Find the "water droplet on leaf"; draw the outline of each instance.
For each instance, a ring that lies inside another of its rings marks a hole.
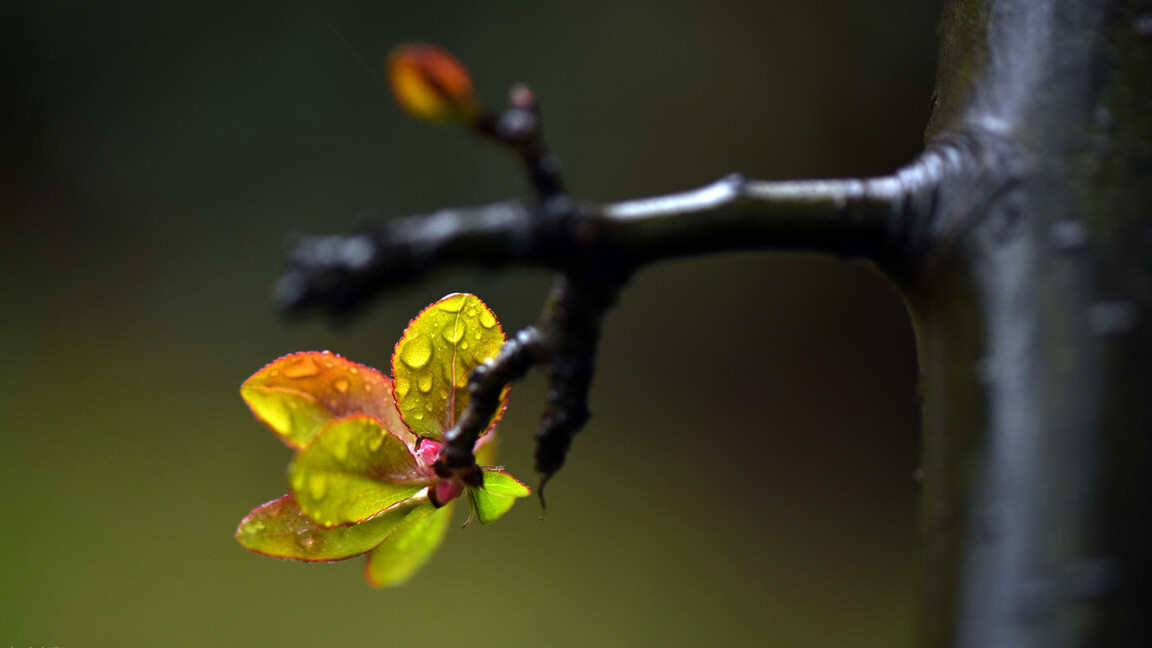
[[[411,384],[409,379],[405,377],[397,377],[395,381],[395,391],[398,397],[402,398],[405,397],[410,390]]]
[[[431,341],[425,336],[420,336],[406,342],[400,354],[401,360],[408,366],[413,369],[419,369],[427,365],[431,359],[433,351]]]
[[[419,390],[424,393],[428,393],[431,389],[432,385],[432,378],[430,374],[426,374],[419,377],[417,385]]]
[[[482,326],[486,328],[493,328],[496,324],[496,318],[487,310],[480,312],[479,321]]]
[[[370,437],[367,442],[367,445],[369,452],[376,452],[382,445],[384,440],[383,433]]]
[[[460,321],[456,321],[442,329],[442,337],[450,344],[455,344],[463,338],[466,332],[466,325]]]
[[[340,442],[333,444],[331,450],[333,455],[337,461],[342,463],[347,460],[349,453],[349,439],[341,439]]]
[[[315,376],[320,372],[320,368],[316,363],[311,356],[303,356],[290,366],[284,368],[284,375],[289,378],[295,379]]]
[[[465,305],[467,296],[462,294],[458,294],[444,299],[437,303],[438,309],[451,313],[459,313]]]
[[[326,493],[327,485],[327,480],[323,475],[317,474],[313,474],[308,481],[308,492],[313,498],[318,500],[323,498]]]
[[[347,392],[349,388],[349,381],[345,378],[339,378],[334,381],[334,386],[337,391],[341,393]]]
[[[297,536],[297,543],[299,547],[303,552],[310,553],[316,550],[317,548],[318,541],[316,537],[316,532],[312,530],[308,530],[300,533]]]

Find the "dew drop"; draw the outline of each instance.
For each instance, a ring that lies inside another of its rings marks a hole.
[[[410,390],[411,386],[410,380],[405,377],[397,377],[395,380],[395,390],[398,397],[403,398],[407,395]]]
[[[417,420],[423,420],[425,415],[422,411],[417,411],[413,413],[413,417]]]
[[[363,388],[365,392],[370,392],[374,389],[373,388],[371,383],[364,383]]]
[[[446,312],[455,313],[459,313],[463,308],[465,304],[467,296],[462,294],[460,294],[445,299],[437,304],[438,308]]]
[[[327,480],[323,475],[315,474],[310,477],[307,484],[309,493],[313,498],[318,500],[324,498],[327,490]]]
[[[375,452],[381,448],[384,439],[383,434],[381,434],[370,437],[367,442],[367,447],[370,452]]]
[[[425,336],[420,336],[407,341],[400,353],[401,360],[408,366],[413,369],[419,369],[427,365],[431,358],[433,351],[431,341]]]
[[[471,318],[475,318],[478,313],[477,308],[473,307],[468,309],[466,315]]]
[[[303,552],[310,553],[314,552],[317,548],[318,541],[316,537],[316,532],[312,530],[308,530],[297,535],[297,543],[299,547]]]
[[[431,375],[426,374],[419,377],[417,385],[420,392],[426,393],[430,392],[432,385],[432,379]]]
[[[442,337],[450,344],[456,344],[463,338],[466,332],[466,325],[460,321],[456,321],[442,329]]]
[[[482,336],[482,332],[476,331],[473,336],[475,340],[480,340]]]
[[[461,350],[467,350],[469,347],[469,342],[465,340],[465,341],[461,342],[460,347]]]
[[[345,378],[339,378],[334,381],[334,386],[337,391],[341,393],[347,392],[349,388],[349,381]]]
[[[284,375],[289,378],[296,379],[309,377],[317,375],[321,370],[311,356],[303,356],[290,366],[284,368]]]
[[[264,531],[266,525],[263,521],[257,520],[252,520],[245,523],[245,531],[248,533],[259,533]]]
[[[482,326],[486,328],[493,328],[496,324],[496,318],[486,309],[481,312],[479,317],[479,321]]]
[[[350,448],[349,447],[349,440],[345,438],[336,443],[333,444],[331,450],[332,454],[338,462],[344,463],[348,457]]]

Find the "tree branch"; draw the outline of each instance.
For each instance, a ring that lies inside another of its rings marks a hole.
[[[749,181],[735,174],[693,191],[604,205],[576,202],[565,193],[559,167],[540,137],[540,112],[530,91],[519,86],[512,91],[512,106],[501,115],[486,112],[471,125],[478,133],[513,148],[523,162],[537,201],[498,203],[480,207],[442,210],[426,216],[400,218],[382,227],[348,234],[301,237],[288,251],[288,267],[275,285],[275,298],[287,313],[322,311],[345,316],[393,286],[412,282],[448,266],[531,267],[552,269],[558,273],[539,321],[510,339],[500,354],[472,373],[470,404],[455,428],[447,432],[437,469],[445,475],[455,473],[471,484],[483,478],[473,461],[472,446],[498,405],[500,391],[535,366],[545,366],[549,382],[548,403],[536,436],[536,467],[545,482],[561,467],[572,438],[590,417],[587,402],[602,319],[633,272],[646,265],[668,259],[735,250],[798,251],[869,260],[899,283],[914,277],[933,227],[930,216],[942,177],[956,166],[949,150],[931,150],[891,176],[862,179],[791,181]]]
[[[692,191],[598,206],[567,204],[558,209],[513,200],[472,208],[445,209],[428,215],[397,219],[383,227],[346,234],[301,237],[290,247],[287,267],[275,286],[275,300],[288,313],[322,311],[339,314],[355,309],[391,287],[406,284],[449,266],[469,265],[493,268],[514,266],[544,268],[565,272],[587,255],[608,254],[632,269],[661,260],[736,250],[798,251],[869,260],[888,273],[904,278],[924,248],[926,223],[920,216],[930,211],[931,194],[946,171],[938,153],[930,152],[893,175],[863,179],[789,181],[751,181],[734,174]]]

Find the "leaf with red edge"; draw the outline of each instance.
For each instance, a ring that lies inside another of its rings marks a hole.
[[[366,565],[366,576],[370,584],[376,587],[387,587],[403,584],[428,562],[445,537],[451,518],[452,503],[436,510],[430,503],[406,516],[402,523],[398,524],[387,538],[370,553]]]
[[[329,421],[352,414],[364,414],[378,419],[389,431],[402,435],[408,434],[393,400],[391,381],[377,370],[348,360],[338,355],[326,351],[294,353],[274,361],[249,378],[241,387],[241,395],[257,418],[266,424],[288,445],[297,448],[305,447],[317,432]]]
[[[431,506],[425,497],[415,497],[409,502],[399,504],[375,517],[357,524],[328,528],[321,527],[302,512],[293,494],[290,493],[254,509],[240,522],[235,535],[242,546],[256,553],[275,557],[305,561],[328,561],[343,560],[369,551],[377,546],[422,505]]]
[[[514,504],[516,499],[531,495],[531,488],[504,471],[491,467],[484,467],[484,484],[479,488],[469,488],[468,492],[471,505],[476,516],[482,524],[487,524],[503,516]]]
[[[395,348],[392,360],[395,399],[404,421],[414,434],[441,441],[445,431],[453,427],[469,402],[468,380],[471,370],[498,354],[505,342],[505,335],[493,312],[475,295],[455,292],[427,307],[412,320]],[[495,424],[506,404],[507,394],[507,389],[501,394],[501,403],[489,427]]]
[[[465,67],[445,49],[434,45],[419,43],[410,43],[398,46],[389,55],[386,66],[392,91],[397,101],[404,110],[417,118],[432,122],[455,121],[471,121],[483,110],[474,95],[472,81]]]
[[[308,446],[299,451],[290,467],[289,480],[301,509],[320,525],[327,527],[364,520],[393,505],[414,495],[433,481],[433,476],[423,470],[405,444],[372,417],[355,415],[333,421],[324,427]]]

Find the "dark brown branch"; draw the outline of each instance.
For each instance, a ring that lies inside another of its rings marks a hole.
[[[511,148],[523,162],[537,200],[531,203],[509,202],[468,209],[446,209],[427,216],[398,219],[384,227],[346,235],[303,237],[290,249],[287,269],[276,285],[276,299],[287,312],[325,311],[345,315],[388,289],[453,265],[542,267],[558,272],[538,323],[513,337],[498,356],[472,373],[470,404],[455,428],[449,431],[436,469],[444,475],[456,474],[469,483],[479,483],[483,477],[475,465],[471,448],[498,406],[502,390],[534,366],[545,367],[548,379],[547,405],[536,435],[536,467],[545,482],[561,468],[572,439],[590,417],[587,404],[602,319],[635,269],[661,260],[741,249],[801,251],[870,260],[900,282],[913,276],[934,226],[929,218],[942,177],[955,169],[949,150],[931,151],[893,175],[878,178],[776,182],[746,180],[736,174],[689,192],[605,205],[581,204],[566,195],[558,164],[543,142],[536,99],[526,87],[514,88],[511,107],[501,114],[484,113],[472,125],[477,132]]]
[[[438,469],[475,482],[482,477],[473,464],[472,447],[498,405],[500,392],[534,365],[546,367],[549,382],[548,401],[537,435],[536,468],[546,482],[562,465],[571,440],[588,419],[587,401],[602,318],[633,271],[660,260],[739,249],[790,250],[868,259],[896,278],[907,279],[915,266],[930,221],[915,216],[930,211],[938,180],[948,171],[947,156],[931,152],[894,175],[879,178],[782,182],[748,181],[734,175],[690,192],[606,205],[579,205],[560,193],[546,198],[543,190],[559,190],[560,182],[537,184],[541,203],[505,202],[478,208],[445,210],[424,217],[404,218],[378,229],[350,234],[300,238],[290,251],[288,268],[277,284],[276,295],[283,309],[296,313],[315,310],[344,314],[390,288],[452,265],[544,267],[559,273],[539,322],[510,339],[500,355],[474,372],[471,382],[472,401],[455,429],[449,431]]]
[[[893,175],[866,179],[793,181],[750,181],[734,175],[693,191],[605,205],[572,205],[570,210],[516,202],[503,202],[475,208],[447,209],[424,216],[397,219],[384,227],[350,234],[301,237],[288,252],[288,267],[276,285],[275,300],[290,314],[317,310],[340,314],[364,304],[378,293],[451,266],[468,265],[495,268],[514,266],[547,268],[563,272],[573,266],[574,260],[608,254],[634,268],[660,260],[734,250],[802,251],[870,260],[889,274],[903,278],[913,271],[929,237],[930,221],[916,216],[929,213],[936,188],[951,166],[945,153],[932,151]]]

